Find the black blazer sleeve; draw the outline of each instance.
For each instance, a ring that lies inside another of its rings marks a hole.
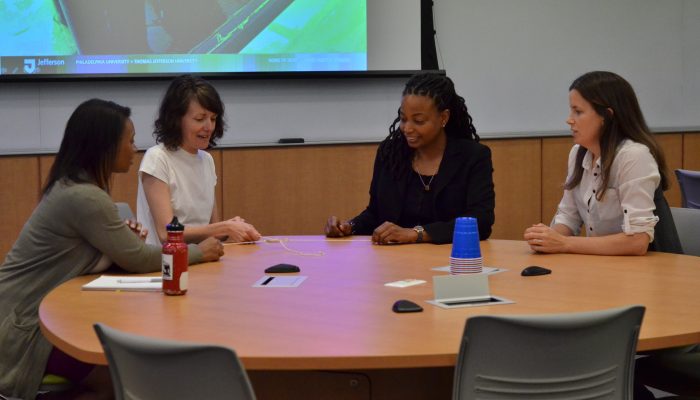
[[[495,197],[492,176],[493,171],[490,148],[472,140],[448,138],[448,143],[437,175],[434,182],[434,214],[437,220],[423,225],[434,243],[450,243],[452,240],[455,218],[462,216],[476,217],[478,221],[480,239],[485,240],[490,236],[494,218]],[[405,199],[406,186],[410,178],[405,175],[399,178],[395,177],[383,162],[378,153],[375,159],[372,181],[370,188],[370,201],[365,210],[353,219],[355,234],[369,235],[382,223],[386,221],[398,223]]]
[[[493,180],[493,169],[490,149],[482,144],[470,141],[460,141],[451,144],[454,150],[446,154],[440,172],[446,180],[442,182],[435,200],[435,213],[438,217],[438,221],[423,226],[431,238],[433,243],[451,243],[456,217],[472,217],[477,218],[480,240],[489,239],[495,219],[495,196]]]

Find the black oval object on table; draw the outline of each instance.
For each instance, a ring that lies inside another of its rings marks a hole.
[[[549,274],[552,272],[551,270],[546,268],[534,265],[526,267],[522,270],[521,275],[524,276],[537,276]]]
[[[277,264],[273,266],[266,268],[264,272],[269,273],[293,273],[300,272],[300,268],[298,266],[290,264],[282,263],[281,264]]]
[[[423,311],[423,308],[419,305],[409,300],[399,300],[394,303],[391,310],[397,313],[401,313],[418,312]]]

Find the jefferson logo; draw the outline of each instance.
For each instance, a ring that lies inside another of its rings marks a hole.
[[[34,59],[24,59],[24,69],[25,73],[31,74],[35,72],[36,68],[36,60]]]

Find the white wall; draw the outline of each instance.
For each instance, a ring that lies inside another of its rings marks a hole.
[[[595,69],[610,69],[627,78],[635,88],[650,126],[658,130],[700,130],[700,0],[435,0],[434,11],[441,65],[454,80],[459,91],[466,99],[479,133],[484,137],[493,137],[566,133],[567,89],[571,81],[583,72]],[[227,145],[267,145],[285,137],[302,137],[311,142],[377,141],[385,137],[396,112],[404,78],[214,81],[226,103],[230,127],[220,144]],[[40,82],[0,83],[0,154],[55,152],[58,147],[66,119],[78,103],[92,97],[107,98],[132,107],[137,133],[137,146],[146,148],[153,144],[152,125],[158,102],[168,83],[164,81],[145,82],[78,82],[44,83]],[[368,45],[369,55],[386,52],[393,59],[417,64],[415,49],[421,43],[418,34],[403,25],[417,24],[418,0],[369,0],[368,10],[381,10],[375,15],[391,15],[404,24],[393,30],[386,24],[371,24],[370,33],[380,33],[381,40]],[[393,68],[383,62],[370,66],[380,69]]]
[[[380,140],[388,134],[388,126],[395,118],[405,78],[360,78],[356,79],[284,80],[212,80],[225,103],[227,120],[229,127],[219,145],[228,146],[275,145],[280,138],[303,138],[309,143],[371,142]],[[93,97],[104,98],[130,107],[136,131],[136,145],[143,150],[154,144],[152,132],[158,104],[170,81],[121,81],[107,82],[0,83],[0,154],[18,154],[55,152],[59,148],[67,119],[79,103]]]
[[[459,92],[466,100],[478,131],[484,136],[512,136],[542,134],[558,134],[568,131],[565,120],[568,111],[567,92],[569,84],[578,76],[590,70],[611,70],[625,77],[635,88],[649,125],[657,130],[691,130],[700,128],[700,1],[690,0],[436,0],[434,8],[436,28],[441,55],[441,65],[454,80]]]

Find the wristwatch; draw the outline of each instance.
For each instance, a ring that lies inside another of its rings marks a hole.
[[[423,227],[419,225],[418,225],[413,228],[413,229],[417,234],[417,236],[416,243],[420,243],[423,242],[423,237],[424,231],[425,231]]]
[[[355,235],[355,228],[356,224],[354,220],[348,220],[347,223],[351,228],[351,234]]]

